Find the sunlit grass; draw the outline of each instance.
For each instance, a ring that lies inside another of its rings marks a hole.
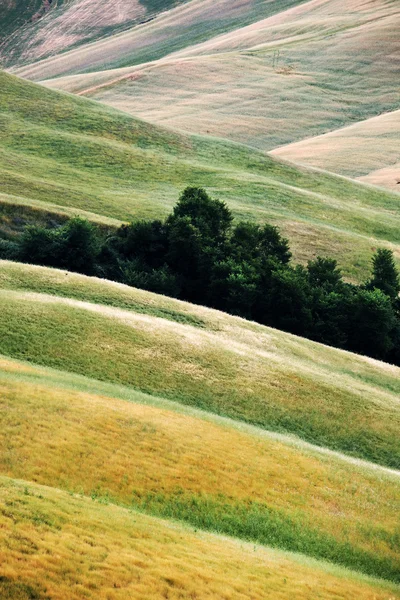
[[[400,597],[399,588],[384,582],[363,577],[358,574],[314,561],[217,536],[198,532],[132,511],[25,482],[1,478],[0,551],[3,566],[0,590],[7,600],[24,600],[30,598],[64,600],[79,600],[86,598],[105,600],[150,600],[161,598],[218,598],[241,600],[261,598],[273,600],[313,600],[318,597],[324,600],[395,600]]]
[[[383,185],[396,192],[398,186],[400,154],[399,148],[400,132],[400,111],[396,110],[352,125],[327,134],[284,146],[272,152],[273,155],[304,164],[353,177],[358,177],[365,181],[379,185]]]
[[[186,521],[196,526],[334,561],[368,573],[391,579],[400,579],[396,548],[399,535],[396,516],[400,506],[400,478],[383,470],[364,467],[262,436],[261,432],[240,431],[227,423],[213,422],[210,415],[196,416],[142,403],[143,396],[125,390],[131,402],[59,387],[53,377],[30,366],[2,360],[0,366],[0,472],[10,477],[32,481],[128,506],[140,507],[154,513]]]
[[[327,347],[207,309],[164,298],[118,285],[48,269],[2,262],[1,269],[2,289],[0,296],[0,353],[112,382],[130,385],[140,390],[279,431],[292,432],[309,441],[394,467],[399,466],[398,430],[399,426],[399,368]]]

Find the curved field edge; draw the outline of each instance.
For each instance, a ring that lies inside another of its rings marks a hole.
[[[1,268],[0,352],[10,356],[116,383],[132,386],[139,390],[238,419],[277,431],[294,433],[308,441],[395,468],[399,466],[399,369],[390,365],[331,348],[211,310],[95,279],[42,268],[3,262]],[[159,297],[161,313],[154,316]],[[160,316],[166,308],[169,312],[167,319]],[[188,313],[196,321],[189,324]],[[98,302],[104,289],[103,303]]]
[[[21,599],[21,586],[34,591],[39,599],[67,597],[74,600],[84,597],[103,599],[107,598],[147,600],[164,597],[177,598],[183,594],[198,598],[216,597],[271,598],[292,598],[294,592],[299,600],[310,600],[317,595],[324,600],[332,600],[340,597],[357,600],[400,598],[399,588],[385,582],[364,577],[358,574],[296,555],[292,555],[197,531],[115,506],[102,504],[93,500],[27,482],[1,478],[0,494],[3,508],[0,517],[2,524],[0,533],[5,561],[1,569],[0,589],[5,589],[9,600]]]
[[[68,213],[85,211],[97,215],[97,220],[128,220],[142,218],[163,218],[169,211],[185,186],[194,185],[207,188],[210,194],[227,202],[236,218],[278,224],[290,239],[296,260],[305,261],[321,253],[336,257],[346,276],[358,280],[369,275],[372,250],[379,245],[390,247],[400,260],[400,243],[397,213],[398,196],[369,186],[354,183],[347,179],[313,171],[302,170],[244,146],[220,140],[187,135],[153,126],[95,102],[52,91],[0,72],[2,91],[0,99],[0,161],[3,198],[25,198],[27,203],[48,210],[47,205],[52,204],[57,212],[62,206]],[[20,209],[21,200],[16,200],[16,216]]]
[[[0,457],[0,473],[92,496],[100,500],[143,509],[151,513],[189,522],[195,526],[333,561],[369,574],[394,580],[400,579],[400,568],[396,556],[397,537],[396,508],[400,494],[400,473],[392,474],[368,465],[352,464],[342,458],[334,457],[257,432],[238,428],[236,424],[215,420],[211,415],[183,414],[172,407],[142,404],[143,396],[126,389],[130,402],[60,387],[54,373],[49,373],[30,365],[2,359],[0,363]],[[67,384],[70,376],[64,372],[64,377]]]

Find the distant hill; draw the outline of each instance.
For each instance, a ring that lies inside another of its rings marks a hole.
[[[318,137],[308,139],[276,149],[270,154],[298,163],[326,169],[373,184],[389,188],[394,191],[400,191],[400,110],[380,115],[372,118]]]
[[[4,66],[8,66],[40,59],[124,30],[136,24],[151,20],[157,14],[185,1],[186,0],[131,0],[127,2],[120,0],[58,0],[0,0],[0,56]]]
[[[307,2],[259,2],[241,3],[240,9],[224,0],[212,3],[212,11],[207,10],[208,3],[192,1],[160,16],[150,23],[65,54],[14,70],[21,76],[94,98],[152,122],[186,131],[223,137],[266,150],[314,136],[399,108],[397,56],[399,48],[400,11],[396,2],[331,0],[314,0]]]

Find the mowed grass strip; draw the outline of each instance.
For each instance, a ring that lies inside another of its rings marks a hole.
[[[392,249],[400,261],[400,243],[397,195],[334,176],[300,169],[276,160],[260,152],[231,142],[183,134],[151,125],[95,102],[61,93],[0,73],[0,185],[10,207],[10,197],[17,197],[15,204],[17,217],[22,198],[45,210],[84,212],[96,220],[129,220],[141,218],[164,218],[176,202],[182,189],[189,185],[205,187],[210,194],[227,202],[236,218],[278,224],[290,238],[296,260],[304,261],[318,254],[327,254],[337,258],[347,276],[356,280],[369,275],[372,250],[381,244]]]
[[[160,598],[223,598],[227,600],[251,600],[262,598],[273,600],[313,600],[317,597],[323,600],[395,600],[400,598],[399,588],[381,580],[374,580],[356,573],[300,557],[209,534],[202,533],[112,505],[108,505],[34,484],[1,477],[0,482],[1,511],[0,543],[2,560],[0,590],[7,600],[32,599],[79,600],[83,597],[103,600],[151,600]]]
[[[27,274],[24,291],[2,290],[0,294],[0,352],[6,355],[116,383],[132,386],[136,389],[274,430],[293,433],[308,441],[396,468],[400,465],[399,421],[399,369],[390,365],[327,347],[211,310],[160,297],[160,310],[170,306],[170,319],[154,316],[158,296],[148,293],[148,315],[135,311],[135,296],[143,306],[146,293],[104,282],[105,304],[93,304],[93,293],[99,296],[101,281],[59,271],[57,275],[50,269],[20,266]],[[51,274],[47,281],[55,294],[58,284],[65,297],[68,286],[79,282],[75,292],[85,298],[85,284],[90,302],[37,292],[40,285],[46,286],[46,273]],[[114,304],[118,303],[118,291],[120,301],[126,303],[131,292],[132,311],[107,305],[107,298],[114,294]],[[189,313],[195,321],[194,326],[187,323]],[[28,282],[40,274],[35,286]],[[171,321],[173,311],[180,322]],[[12,264],[10,274],[19,267]],[[26,290],[31,284],[34,291]]]
[[[380,469],[352,464],[334,457],[321,456],[260,435],[238,431],[235,427],[141,403],[141,396],[132,392],[131,402],[57,387],[38,371],[36,382],[23,380],[24,366],[3,360],[0,364],[0,474],[84,494],[100,500],[143,509],[151,513],[186,521],[195,526],[333,561],[367,573],[389,579],[400,580],[400,564],[397,553],[400,532],[396,518],[400,507],[400,477]]]

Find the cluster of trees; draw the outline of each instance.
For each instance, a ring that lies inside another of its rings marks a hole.
[[[345,282],[335,260],[320,257],[303,266],[291,264],[291,254],[288,241],[282,237],[276,227],[245,222],[234,224],[232,215],[225,203],[210,198],[202,188],[186,188],[167,220],[140,221],[124,225],[110,235],[101,235],[98,229],[83,219],[75,218],[58,228],[28,227],[17,243],[0,246],[2,256],[22,261],[67,269],[114,280],[133,286],[212,307],[330,345],[400,364],[400,281],[391,250],[379,249],[373,257],[371,278],[360,286]]]

